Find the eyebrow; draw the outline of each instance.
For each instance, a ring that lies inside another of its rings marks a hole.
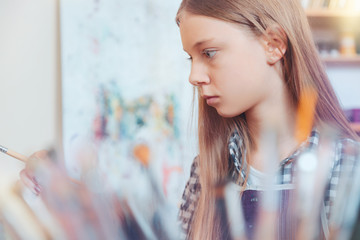
[[[207,39],[196,42],[191,48],[192,49],[196,48],[206,43],[210,42],[214,40],[214,38],[210,38],[212,39]],[[183,50],[186,52],[187,52],[185,49]]]

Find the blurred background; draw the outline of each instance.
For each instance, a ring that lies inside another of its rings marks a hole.
[[[119,146],[126,147],[123,151],[112,153],[108,158],[130,159],[135,157],[137,148],[144,145],[151,150],[155,159],[161,152],[163,163],[171,159],[168,168],[180,166],[183,180],[187,177],[190,162],[196,153],[196,146],[192,143],[195,131],[189,124],[192,118],[191,111],[192,90],[187,81],[189,65],[185,60],[177,28],[174,19],[180,1],[140,0],[130,2],[110,0],[77,1],[61,0],[0,0],[0,119],[0,144],[26,155],[41,149],[57,146],[70,150],[74,145],[94,149],[103,156],[101,152],[111,152]],[[306,9],[316,42],[333,85],[354,128],[359,132],[360,84],[360,63],[359,24],[360,17],[358,1],[331,1],[301,1]],[[2,154],[0,160],[2,164],[0,170],[1,182],[15,181],[23,164]],[[131,124],[119,126],[125,116]],[[159,130],[156,143],[152,138],[155,130]],[[76,178],[76,167],[69,166]],[[164,143],[171,143],[165,148],[158,149]],[[144,130],[135,133],[137,127]]]

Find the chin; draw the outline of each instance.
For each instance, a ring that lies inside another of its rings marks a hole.
[[[235,117],[240,115],[242,113],[235,112],[237,113],[233,112],[221,111],[220,109],[216,109],[218,114],[222,117],[225,118],[230,118]]]

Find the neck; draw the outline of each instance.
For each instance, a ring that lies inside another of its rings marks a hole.
[[[287,89],[283,80],[279,78],[278,80],[274,81],[274,92],[273,90],[264,102],[249,110],[245,113],[249,129],[252,135],[254,143],[254,147],[250,151],[250,155],[248,156],[249,164],[260,171],[266,169],[265,164],[270,157],[269,146],[275,146],[272,152],[276,151],[277,162],[280,162],[294,152],[298,146],[295,136],[296,109],[291,99],[290,94]],[[275,143],[272,141],[264,141],[264,136],[269,133],[269,131],[275,134]]]

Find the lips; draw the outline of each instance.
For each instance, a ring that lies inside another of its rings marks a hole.
[[[213,105],[217,103],[219,99],[219,96],[213,96],[207,95],[203,95],[203,97],[206,101],[208,105]]]

